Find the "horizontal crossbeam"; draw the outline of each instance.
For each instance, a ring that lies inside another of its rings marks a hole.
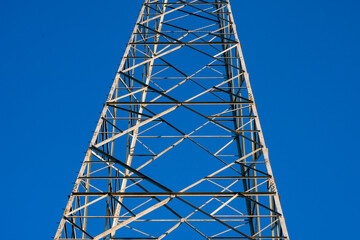
[[[111,105],[226,105],[245,104],[249,104],[253,103],[251,101],[233,102],[214,102],[208,101],[210,102],[109,102],[106,104]]]
[[[223,45],[223,42],[133,42],[129,44],[132,45]],[[229,42],[226,44],[237,44],[237,42]]]
[[[166,196],[170,196],[174,197],[181,196],[207,196],[226,197],[233,196],[237,194],[240,196],[238,197],[247,196],[271,196],[275,194],[275,192],[73,192],[72,194],[75,196],[97,196],[108,195],[110,194],[114,196],[133,197],[143,197]]]

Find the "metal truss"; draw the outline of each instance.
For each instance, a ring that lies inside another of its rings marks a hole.
[[[289,239],[260,123],[229,1],[225,0],[146,0],[143,6],[117,73],[57,231],[55,239],[194,239]]]

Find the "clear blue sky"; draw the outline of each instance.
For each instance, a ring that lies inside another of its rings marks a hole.
[[[290,235],[294,239],[331,239],[356,238],[359,221],[359,152],[359,76],[360,34],[359,1],[307,0],[298,1],[232,0],[232,6],[264,132]],[[106,97],[142,4],[143,0],[119,1],[29,1],[1,1],[0,14],[0,58],[1,146],[0,203],[1,209],[0,228],[2,239],[49,239],[55,233],[74,181]]]

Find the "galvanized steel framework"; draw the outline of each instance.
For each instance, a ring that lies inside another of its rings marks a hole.
[[[221,0],[145,0],[108,97],[56,234],[54,239],[182,239],[186,237],[190,239],[289,239],[268,155],[262,132],[229,1]],[[182,177],[172,182],[171,177],[161,178],[172,164],[179,166],[190,159],[189,171],[181,171]],[[204,175],[189,176],[201,170],[209,171]],[[189,179],[196,180],[177,189],[179,184],[184,183]]]

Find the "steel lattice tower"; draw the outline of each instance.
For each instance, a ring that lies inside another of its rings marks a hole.
[[[230,5],[229,0],[145,0],[136,24],[105,104],[54,239],[163,239],[289,239],[260,123]]]

